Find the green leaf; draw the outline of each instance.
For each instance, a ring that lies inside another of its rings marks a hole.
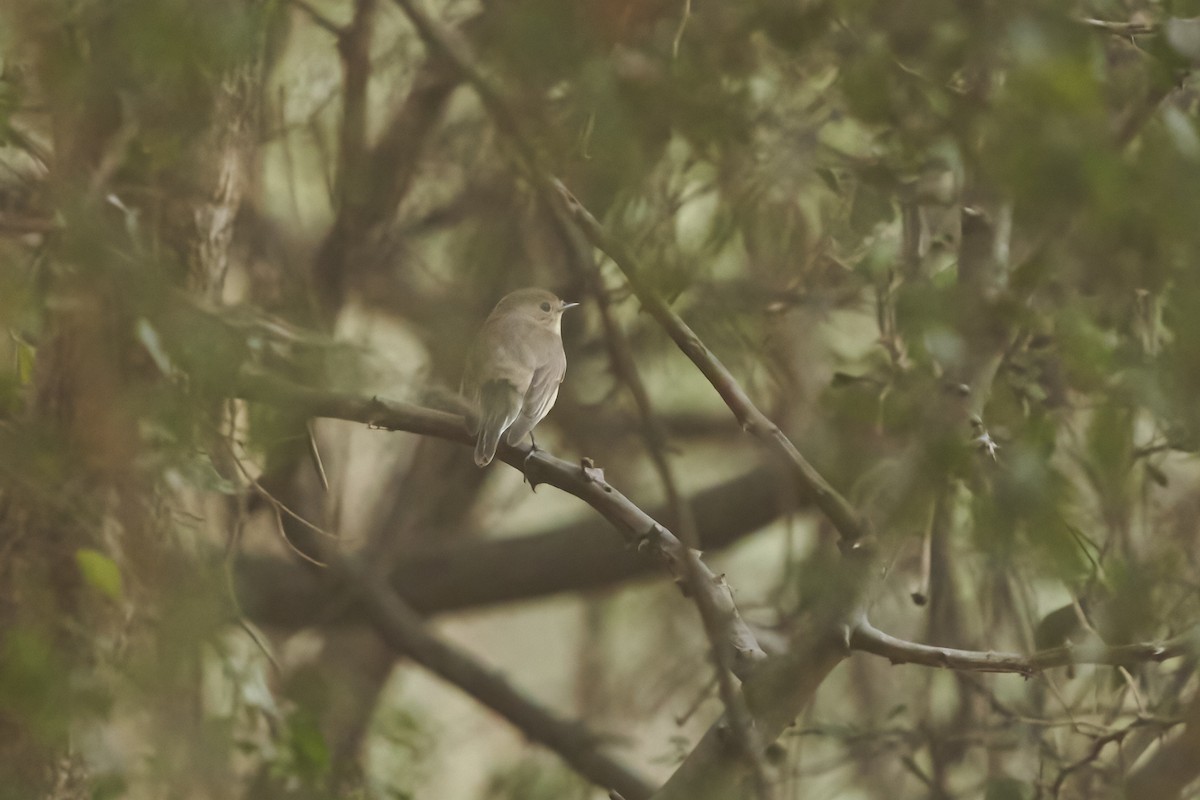
[[[14,337],[13,344],[16,354],[16,369],[18,382],[23,386],[32,383],[36,353],[33,347],[28,343],[21,339]]]
[[[123,593],[122,577],[119,568],[113,560],[99,551],[88,548],[82,548],[76,551],[75,557],[81,573],[88,584],[113,600],[119,600]]]
[[[328,775],[332,762],[332,756],[314,716],[306,710],[300,710],[290,716],[288,722],[288,740],[297,771],[310,784],[320,780]]]

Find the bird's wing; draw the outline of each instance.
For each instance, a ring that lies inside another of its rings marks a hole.
[[[521,398],[506,380],[487,381],[480,387],[479,408],[480,419],[476,436],[475,460],[478,466],[486,466],[493,458],[500,438],[513,423],[521,419]]]
[[[555,402],[560,385],[565,375],[565,356],[560,347],[551,362],[535,371],[524,399],[522,415],[538,421],[545,417]]]
[[[550,362],[534,371],[529,387],[524,396],[520,415],[507,430],[506,439],[510,444],[518,444],[547,415],[557,399],[559,388],[565,374],[565,356],[560,347],[555,350]]]

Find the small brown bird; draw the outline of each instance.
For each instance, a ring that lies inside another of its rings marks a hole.
[[[485,466],[493,460],[501,434],[510,446],[519,443],[547,414],[554,404],[566,369],[566,359],[561,337],[561,316],[564,311],[579,304],[566,303],[550,292],[532,287],[512,292],[500,300],[483,325],[471,348],[462,384],[463,393],[479,412],[472,431],[477,437],[474,458],[479,467]]]

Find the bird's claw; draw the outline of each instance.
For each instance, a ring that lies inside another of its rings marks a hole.
[[[529,476],[529,461],[541,450],[533,443],[529,451],[524,458],[522,464],[523,481],[529,484],[532,491],[536,493],[537,482]]]

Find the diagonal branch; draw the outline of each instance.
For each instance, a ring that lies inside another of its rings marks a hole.
[[[522,693],[496,672],[478,663],[473,657],[431,633],[417,612],[403,602],[392,588],[327,546],[322,554],[341,584],[361,602],[380,637],[393,649],[451,683],[498,713],[530,739],[556,752],[575,770],[599,786],[616,790],[631,800],[649,797],[654,791],[646,780],[601,751],[599,738],[579,723],[563,719]]]
[[[634,400],[647,449],[664,489],[673,520],[686,547],[698,551],[702,549],[695,514],[680,490],[667,452],[668,438],[664,425],[655,413],[628,340],[612,312],[610,298],[590,251],[578,238],[559,207],[550,207],[550,215],[567,251],[566,261],[582,280],[595,301],[600,315],[610,362],[617,379],[626,386]],[[734,654],[721,634],[721,624],[717,609],[711,606],[705,593],[695,589],[704,579],[695,569],[688,569],[687,586],[692,588],[710,647],[718,690],[739,748],[752,766],[756,792],[762,800],[772,797],[773,790],[764,753],[765,747],[756,730],[744,699],[735,686],[732,671]]]
[[[641,303],[712,384],[745,429],[764,441],[783,456],[801,490],[809,495],[830,520],[848,545],[857,544],[866,534],[866,525],[857,512],[802,455],[784,433],[759,410],[730,372],[689,327],[642,279],[643,270],[631,251],[607,232],[587,209],[543,166],[531,141],[523,132],[518,117],[501,92],[477,65],[463,42],[436,22],[413,0],[395,0],[409,18],[430,50],[445,55],[473,87],[499,130],[509,138],[519,155],[539,196],[552,208],[562,208],[593,245],[610,257],[623,272]]]
[[[628,247],[611,235],[561,182],[553,182],[571,218],[594,246],[609,256],[625,275],[642,305],[659,323],[680,349],[698,368],[722,398],[744,429],[765,442],[786,460],[794,479],[803,493],[812,497],[815,503],[829,519],[847,544],[856,544],[867,535],[866,524],[855,509],[803,456],[782,430],[759,410],[725,365],[707,348],[699,337],[643,279],[644,269]]]
[[[524,444],[517,446],[501,445],[498,458],[523,472],[531,484],[547,483],[588,503],[606,519],[638,550],[659,556],[677,580],[685,581],[689,569],[695,569],[702,579],[692,587],[696,593],[704,593],[720,619],[722,638],[728,641],[734,653],[733,673],[745,681],[766,657],[750,627],[742,620],[724,577],[711,572],[696,550],[685,547],[675,536],[607,482],[602,471],[585,459],[582,465],[574,465],[553,456],[543,449],[533,450]],[[401,402],[303,388],[270,377],[244,375],[239,392],[246,399],[284,405],[291,409],[313,415],[360,422],[383,429],[405,431],[472,445],[473,441],[462,417]]]

